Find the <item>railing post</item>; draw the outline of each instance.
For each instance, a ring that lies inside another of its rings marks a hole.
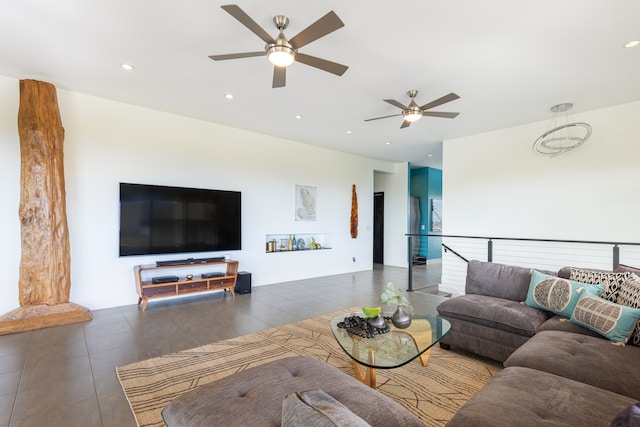
[[[613,251],[613,267],[614,271],[615,269],[619,264],[619,257],[620,253],[619,252],[619,248],[617,244],[614,244]]]
[[[491,239],[489,239],[488,242],[488,251],[487,260],[488,262],[492,262],[493,260],[493,243]]]
[[[412,275],[413,277],[412,271],[413,261],[412,250],[413,236],[410,235],[408,239],[408,254],[409,258],[408,275],[408,291],[411,292],[413,291],[412,282]]]

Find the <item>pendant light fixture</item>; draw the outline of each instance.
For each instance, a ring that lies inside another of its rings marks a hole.
[[[550,109],[554,114],[550,127],[551,128],[537,138],[533,145],[533,150],[538,154],[553,158],[580,146],[591,136],[592,130],[591,126],[584,122],[572,120],[567,112],[573,107],[573,103],[562,103],[551,107]]]

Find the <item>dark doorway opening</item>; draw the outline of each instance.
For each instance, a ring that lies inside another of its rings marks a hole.
[[[373,263],[383,264],[384,262],[383,254],[384,244],[384,192],[376,192],[374,195],[374,201],[373,242]]]

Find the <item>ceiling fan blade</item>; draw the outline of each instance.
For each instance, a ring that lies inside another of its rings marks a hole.
[[[332,10],[325,15],[306,28],[288,41],[294,48],[298,49],[332,32],[344,26],[344,24],[336,14]]]
[[[286,84],[286,67],[282,67],[274,66],[273,82],[272,87],[273,88],[284,87]]]
[[[341,76],[347,71],[348,67],[344,65],[333,62],[323,59],[300,53],[295,54],[295,61],[326,71],[332,73],[336,75]]]
[[[365,121],[370,121],[382,119],[393,117],[400,116],[403,114],[401,113],[399,114],[397,114],[385,116],[368,119],[363,120]]]
[[[209,58],[215,61],[224,60],[243,58],[260,56],[264,56],[266,55],[265,51],[261,51],[257,52],[253,52],[239,53],[232,54],[214,55],[210,55]]]
[[[424,105],[420,106],[420,109],[424,111],[454,100],[458,99],[460,97],[454,93],[449,93],[449,94],[442,97]]]
[[[275,43],[275,40],[258,24],[242,10],[239,6],[235,5],[223,5],[220,7],[227,12],[260,38],[267,43]]]
[[[423,116],[428,116],[444,118],[448,118],[452,119],[458,116],[459,114],[460,113],[446,112],[433,112],[425,111],[427,112],[423,112]]]
[[[403,110],[405,110],[409,109],[409,107],[404,105],[397,101],[392,99],[385,99],[384,101]]]
[[[400,127],[400,129],[406,128],[410,126],[412,122],[410,122],[405,120]]]

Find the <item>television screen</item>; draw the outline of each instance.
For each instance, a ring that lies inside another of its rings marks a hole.
[[[120,241],[119,256],[237,250],[241,249],[241,192],[120,183]]]

